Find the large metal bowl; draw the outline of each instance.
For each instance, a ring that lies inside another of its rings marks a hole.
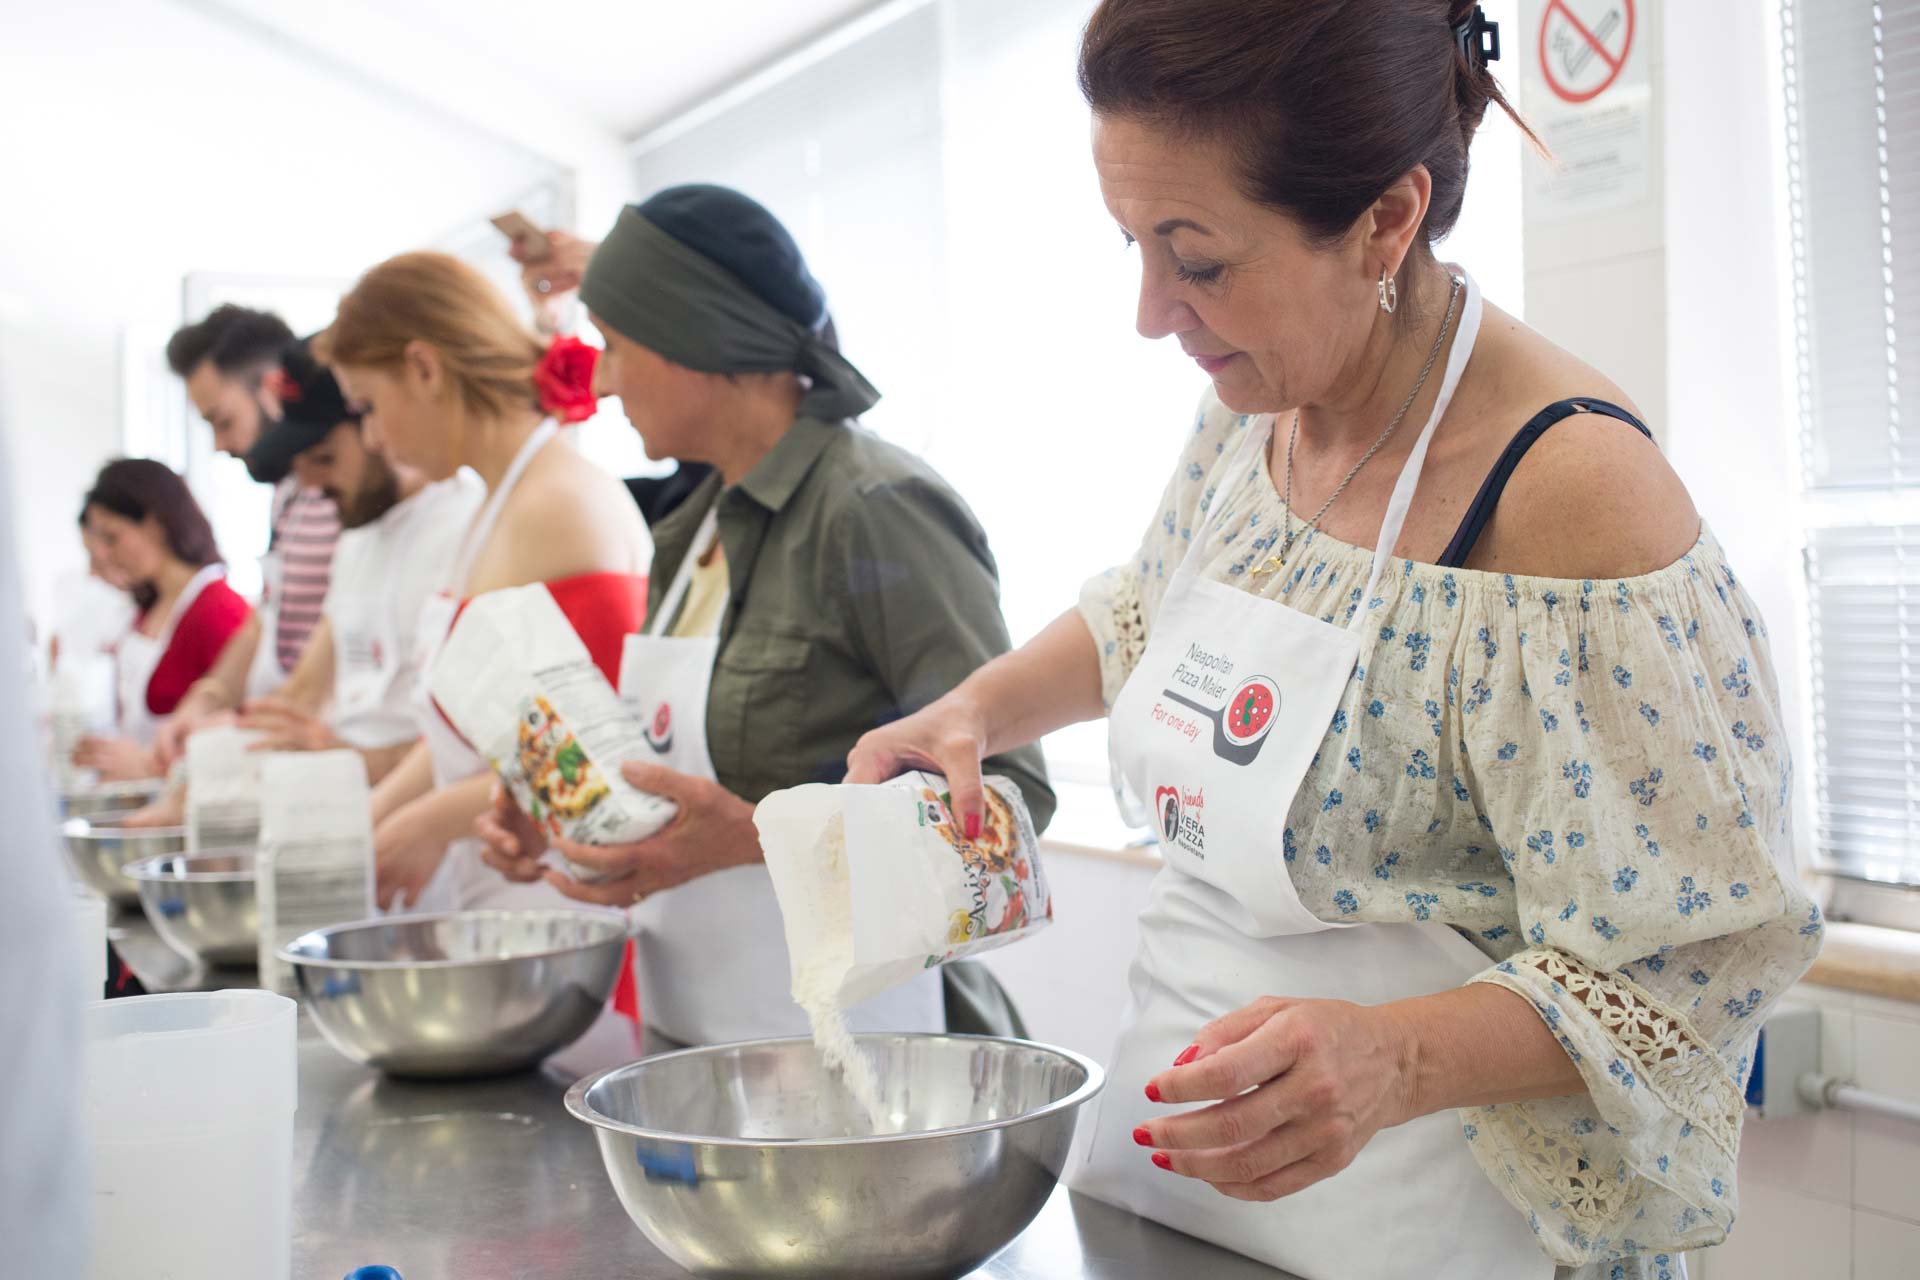
[[[135,884],[122,871],[131,862],[183,853],[187,844],[185,827],[126,827],[120,817],[76,817],[65,820],[62,830],[71,863],[79,879],[95,893],[120,906],[132,906],[140,900]]]
[[[164,785],[161,779],[143,779],[130,781],[98,784],[78,789],[63,791],[58,794],[59,811],[62,820],[78,817],[92,817],[130,812],[153,803],[160,795]]]
[[[438,1078],[478,1076],[530,1068],[582,1035],[605,1006],[617,979],[629,928],[625,913],[599,909],[546,909],[521,911],[478,911],[386,918],[338,926],[301,935],[278,953],[292,966],[300,992],[325,1038],[345,1056],[393,1075]]]
[[[685,1050],[602,1072],[575,1084],[565,1099],[570,1113],[594,1127],[606,1168],[623,1205],[649,1241],[697,1276],[941,1280],[972,1273],[1025,1229],[1052,1193],[1069,1151],[1078,1111],[1104,1084],[1101,1067],[1072,1052],[1017,1040],[935,1035],[865,1035],[857,1041],[874,1065],[895,1132],[873,1136],[873,1125],[806,1040],[777,1040]]]
[[[196,856],[173,855],[141,860],[127,865],[122,874],[135,883],[144,912],[164,941],[187,959],[213,965],[252,965],[257,961],[259,924],[254,857],[245,851],[215,851]]]

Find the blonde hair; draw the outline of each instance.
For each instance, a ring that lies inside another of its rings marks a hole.
[[[476,268],[450,255],[425,251],[400,254],[370,269],[342,299],[332,325],[316,340],[316,354],[328,364],[383,369],[400,366],[408,342],[418,340],[436,349],[448,377],[471,412],[495,417],[540,406],[533,374],[545,348],[520,322],[503,296]]]

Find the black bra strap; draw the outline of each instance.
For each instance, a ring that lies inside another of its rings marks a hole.
[[[1507,447],[1483,483],[1454,536],[1436,563],[1443,567],[1458,568],[1463,567],[1495,509],[1504,490],[1519,462],[1541,435],[1558,422],[1575,414],[1594,413],[1617,419],[1632,426],[1651,440],[1653,434],[1638,418],[1617,405],[1595,398],[1578,398],[1559,401],[1543,409],[1524,425]]]

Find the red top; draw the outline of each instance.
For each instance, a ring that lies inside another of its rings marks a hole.
[[[642,631],[645,618],[648,587],[647,576],[607,572],[582,575],[546,582],[549,593],[582,640],[598,668],[617,691],[625,637]]]
[[[252,613],[251,606],[222,579],[206,583],[179,618],[167,646],[150,677],[146,691],[147,710],[156,717],[170,715],[193,684],[208,674],[230,641],[241,630]]]

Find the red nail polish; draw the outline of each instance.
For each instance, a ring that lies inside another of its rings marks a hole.
[[[1152,1137],[1148,1129],[1144,1127],[1137,1127],[1133,1132],[1133,1138],[1138,1146],[1149,1147],[1153,1145]]]
[[[967,815],[965,823],[966,837],[971,841],[979,838],[981,826],[981,819],[978,813]]]
[[[1151,1158],[1154,1165],[1163,1170],[1171,1170],[1172,1166],[1170,1157],[1163,1152],[1155,1152]]]
[[[1187,1065],[1196,1059],[1200,1051],[1200,1045],[1193,1044],[1180,1053],[1172,1064],[1176,1067]]]
[[[1156,1084],[1150,1082],[1145,1087],[1145,1095],[1150,1102],[1159,1103],[1162,1101],[1162,1096]]]

